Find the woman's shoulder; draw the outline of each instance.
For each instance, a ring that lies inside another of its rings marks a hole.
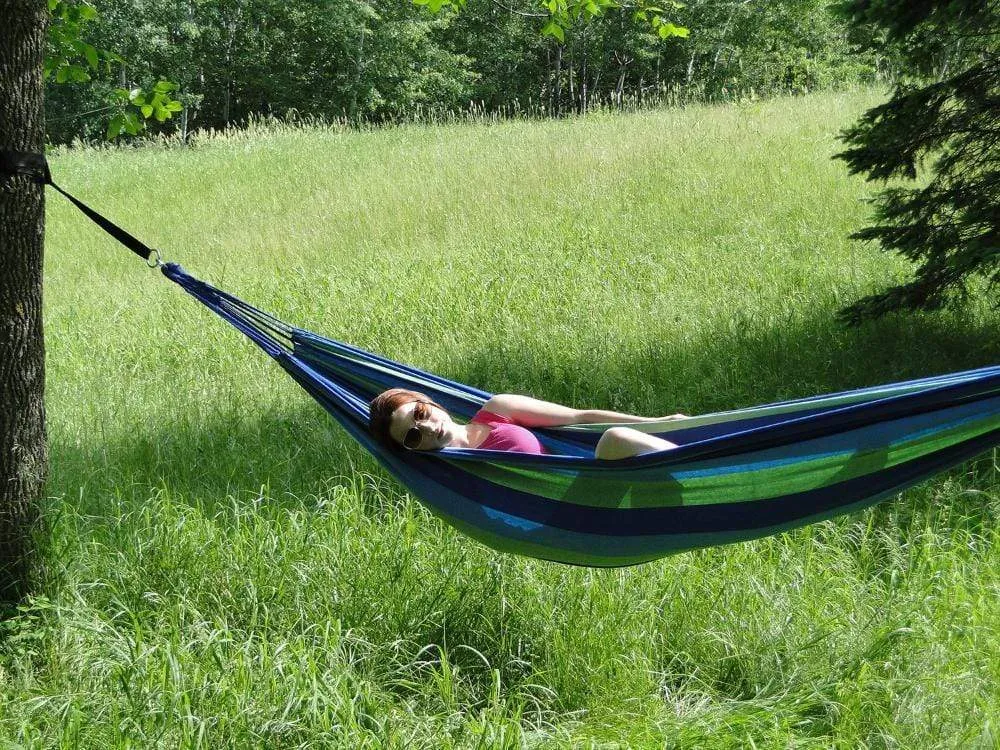
[[[493,394],[482,406],[482,410],[502,418],[509,422],[514,422],[513,415],[517,414],[519,410],[523,409],[526,403],[533,400],[521,395],[508,393]]]

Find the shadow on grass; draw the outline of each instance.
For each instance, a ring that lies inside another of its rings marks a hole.
[[[102,499],[113,496],[139,505],[160,488],[167,488],[175,498],[204,509],[210,516],[232,505],[232,500],[249,503],[262,496],[279,505],[284,497],[313,498],[359,473],[373,474],[378,464],[312,402],[305,398],[288,412],[264,414],[255,419],[221,412],[210,420],[192,421],[183,414],[155,431],[125,439],[76,446],[52,443],[49,495],[83,496],[86,506],[80,512],[100,515]]]

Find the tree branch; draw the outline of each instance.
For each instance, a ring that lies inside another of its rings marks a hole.
[[[500,9],[509,13],[532,18],[548,18],[550,14],[540,13],[536,13],[518,10],[514,8],[505,5],[498,0],[492,0],[493,4]]]

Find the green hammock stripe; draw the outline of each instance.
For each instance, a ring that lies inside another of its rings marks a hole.
[[[885,446],[859,451],[845,451],[758,469],[745,469],[747,465],[767,460],[765,453],[741,456],[741,464],[731,465],[709,476],[698,476],[693,473],[709,466],[694,463],[665,477],[661,470],[654,481],[644,481],[639,471],[616,478],[600,473],[548,469],[544,472],[513,465],[486,461],[474,464],[462,464],[466,471],[502,486],[555,500],[596,507],[641,508],[757,501],[803,492],[866,475],[919,458],[986,433],[1000,426],[1000,418],[992,415],[934,431],[912,439],[903,439]]]

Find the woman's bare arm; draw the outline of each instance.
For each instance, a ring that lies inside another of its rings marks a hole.
[[[578,424],[607,423],[631,423],[661,421],[684,418],[683,414],[676,414],[665,417],[645,417],[604,410],[581,410],[516,394],[498,394],[490,398],[483,408],[488,411],[508,418],[526,427],[551,427]]]

